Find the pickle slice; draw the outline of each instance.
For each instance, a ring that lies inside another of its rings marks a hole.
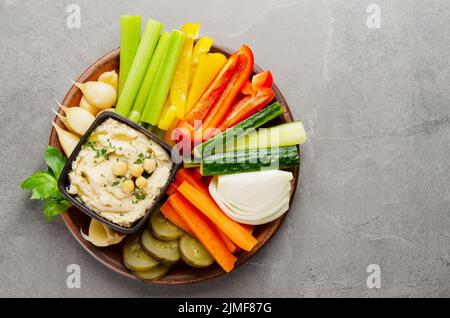
[[[161,261],[164,261],[172,264],[176,262],[180,259],[179,246],[179,241],[174,241],[166,242],[160,241],[154,238],[149,230],[145,229],[142,234],[141,238],[141,242],[143,247],[145,251],[153,257]]]
[[[161,241],[167,242],[177,240],[182,236],[185,232],[172,223],[172,222],[162,215],[162,214],[159,210],[152,213],[150,220],[150,226],[153,236],[157,239]]]
[[[170,265],[166,264],[161,264],[157,266],[156,267],[149,270],[139,271],[133,271],[133,274],[137,277],[144,280],[153,280],[158,279],[166,275],[170,268]]]
[[[144,249],[142,248],[139,235],[133,235],[128,238],[123,248],[123,259],[124,264],[128,269],[133,270],[149,270],[157,266],[159,262],[146,253]]]
[[[214,263],[214,259],[200,242],[195,238],[188,234],[186,234],[181,237],[179,244],[180,244],[180,251],[181,257],[185,263],[192,267],[199,268],[205,267],[209,266]]]

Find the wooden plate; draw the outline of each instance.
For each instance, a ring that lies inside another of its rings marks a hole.
[[[95,258],[108,268],[122,275],[131,279],[138,280],[122,263],[122,244],[117,245],[104,248],[97,247],[87,241],[82,237],[81,232],[87,233],[90,220],[85,214],[72,207],[61,215],[68,229],[81,246]],[[216,264],[204,269],[197,269],[186,266],[181,262],[172,268],[168,275],[161,279],[148,282],[155,284],[190,284],[210,279],[222,275],[227,274]],[[286,214],[270,223],[255,227],[254,234],[258,242],[251,252],[242,251],[237,254],[238,259],[236,263],[236,267],[242,264],[262,248],[278,229]],[[84,82],[97,79],[101,73],[115,69],[118,73],[119,67],[119,59],[120,49],[115,49],[98,60],[87,69],[77,80],[77,82]],[[275,124],[294,121],[288,104],[275,84],[274,89],[276,96],[276,100],[279,101],[284,109],[284,114],[271,122],[266,126],[271,126]],[[71,107],[78,106],[82,95],[81,91],[73,85],[61,104]],[[292,187],[291,203],[296,191],[299,172],[299,167],[292,170],[294,177]],[[52,146],[61,148],[54,128],[52,128],[49,143]],[[220,52],[228,56],[233,52],[231,50],[215,45],[211,51]],[[54,120],[58,125],[65,127],[57,116]],[[255,65],[254,70],[255,74],[263,70],[261,68]],[[61,108],[58,112],[62,113]],[[232,275],[232,272],[227,275]]]

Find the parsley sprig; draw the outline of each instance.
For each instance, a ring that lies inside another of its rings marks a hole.
[[[109,160],[109,155],[107,151],[107,149],[104,148],[96,150],[96,153],[94,158],[102,158],[106,160]]]
[[[145,199],[146,195],[144,192],[138,190],[136,191],[135,191],[134,195],[137,201],[140,201]]]
[[[149,154],[145,155],[144,153],[140,153],[139,152],[138,157],[135,161],[136,164],[142,164],[145,159],[149,159],[151,158],[151,154]]]
[[[58,149],[50,146],[47,146],[45,157],[45,161],[48,167],[48,171],[38,171],[21,183],[21,188],[25,190],[32,190],[31,199],[34,200],[41,200],[45,202],[43,212],[49,221],[53,219],[53,217],[68,209],[72,204],[62,196],[57,187],[57,181],[66,162],[66,159]]]
[[[95,147],[97,143],[97,141],[87,141],[85,145],[88,148],[92,148],[90,149],[95,150]]]

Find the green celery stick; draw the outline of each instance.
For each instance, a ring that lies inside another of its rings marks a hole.
[[[154,81],[155,85],[152,86],[145,105],[141,119],[141,121],[146,122],[152,125],[156,125],[159,119],[163,107],[169,91],[170,85],[174,75],[180,53],[186,37],[184,33],[178,30],[173,30],[170,35],[169,40],[169,45],[162,61],[156,73]]]
[[[128,118],[129,119],[137,123],[141,122],[140,121],[140,113],[134,110],[133,110],[129,113]]]
[[[132,110],[129,115],[128,118],[136,122],[138,122],[141,116],[141,114],[154,81],[155,76],[163,58],[169,43],[169,32],[163,32],[159,40],[156,48],[154,52],[144,78],[141,85],[137,96],[133,106]]]
[[[120,65],[119,80],[118,95],[119,97],[124,85],[137,50],[139,45],[140,40],[141,26],[141,17],[137,16],[123,15],[121,18],[121,27],[120,50]]]
[[[145,73],[149,64],[163,26],[160,22],[149,19],[146,24],[137,52],[130,69],[129,74],[117,103],[116,109],[115,111],[122,116],[127,117],[130,111],[137,94],[142,81],[145,75]]]

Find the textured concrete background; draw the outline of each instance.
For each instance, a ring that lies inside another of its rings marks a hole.
[[[449,209],[450,103],[449,91],[450,61],[449,28],[450,6],[448,1],[391,0],[331,1],[306,0],[224,1],[80,1],[34,1],[0,0],[0,109],[1,113],[0,254],[0,296],[149,296],[215,296],[220,297],[253,296],[279,297],[290,296],[450,296],[450,213]],[[41,205],[28,200],[29,194],[21,191],[18,185],[27,175],[44,167],[42,158],[49,133],[55,98],[61,100],[71,85],[69,80],[76,78],[90,63],[119,45],[119,15],[133,13],[163,21],[168,28],[178,27],[188,20],[202,22],[202,33],[210,35],[226,46],[236,48],[247,42],[254,51],[257,63],[272,70],[277,83],[292,107],[295,117],[304,121],[310,139],[303,149],[301,180],[293,207],[281,229],[261,253],[230,275],[200,285],[175,287],[150,286],[127,280],[106,269],[86,253],[70,235],[61,221],[47,222],[41,214]],[[81,6],[81,30],[71,30],[66,27],[66,5],[74,2]],[[81,289],[67,289],[66,284],[66,265],[77,263],[82,269]],[[371,29],[366,26],[366,7],[374,1],[381,7],[381,29]],[[381,268],[381,289],[368,289],[366,285],[368,264],[378,264]]]

